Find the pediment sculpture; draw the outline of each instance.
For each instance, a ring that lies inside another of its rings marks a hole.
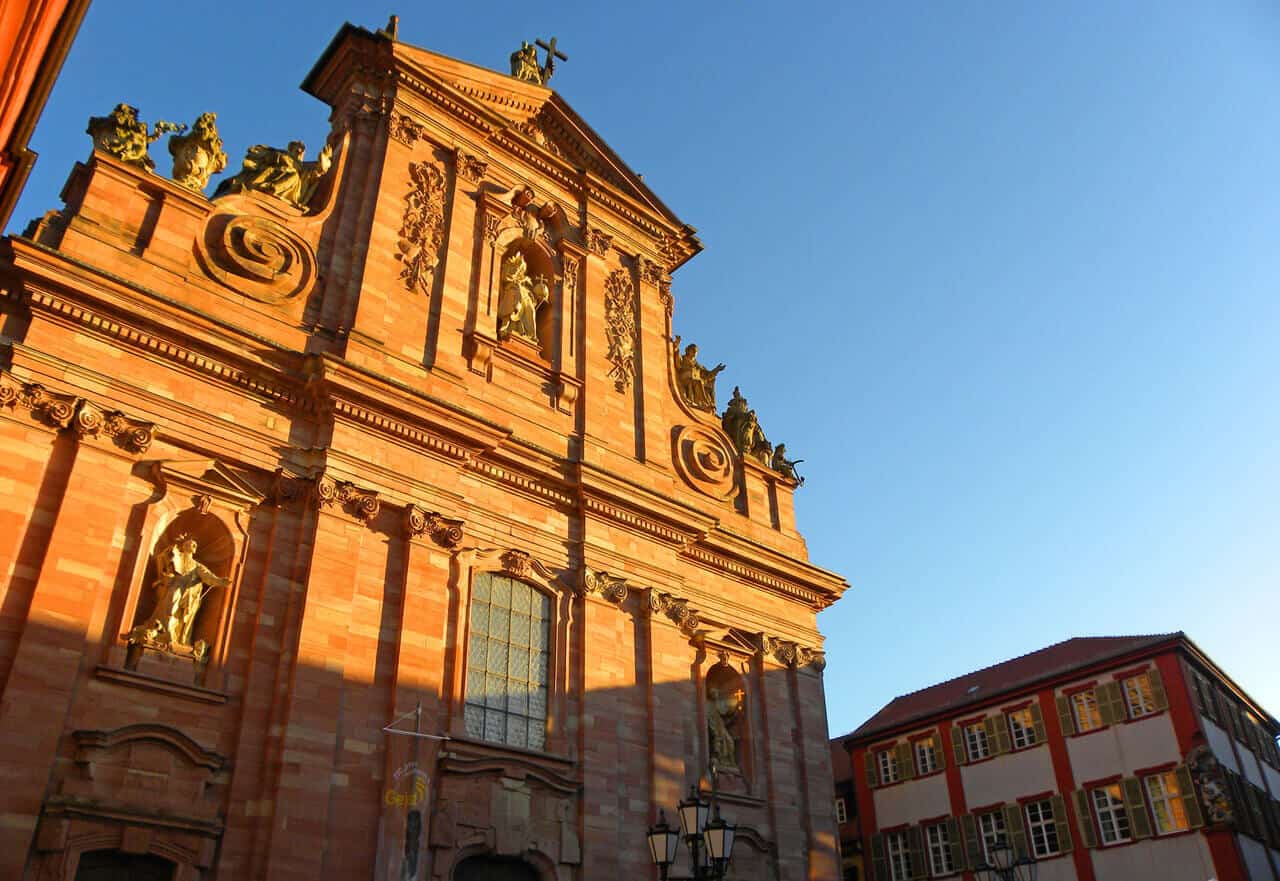
[[[285,149],[256,144],[247,149],[240,172],[220,183],[214,194],[215,199],[221,196],[248,191],[263,193],[272,196],[298,208],[305,208],[317,191],[322,180],[332,166],[333,146],[327,143],[314,161],[305,161],[305,144],[300,141],[291,141]]]
[[[689,344],[682,355],[679,349],[682,337],[676,336],[673,341],[675,367],[677,386],[681,395],[687,404],[693,408],[715,412],[715,381],[718,374],[726,368],[722,362],[710,370],[697,361],[698,349],[696,344]]]
[[[212,175],[225,170],[228,159],[216,127],[216,113],[206,112],[198,117],[188,133],[176,135],[169,139],[168,148],[173,158],[173,180],[180,185],[202,193]]]
[[[154,170],[155,164],[148,154],[149,145],[165,134],[173,132],[180,133],[186,130],[186,125],[159,120],[149,132],[148,125],[138,119],[138,109],[121,102],[107,116],[91,117],[88,122],[86,133],[92,137],[94,149],[112,156],[121,161],[149,171]]]

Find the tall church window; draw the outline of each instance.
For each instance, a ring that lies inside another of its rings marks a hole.
[[[493,572],[477,574],[472,588],[464,717],[467,736],[512,746],[541,750],[546,746],[546,731],[551,603],[549,597],[525,583]]]

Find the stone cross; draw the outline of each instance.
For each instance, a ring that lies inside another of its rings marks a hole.
[[[567,56],[557,49],[557,38],[553,36],[550,39],[549,44],[540,39],[535,40],[536,45],[547,51],[547,59],[545,67],[543,69],[543,81],[544,83],[551,78],[554,71],[555,59],[558,58],[564,61],[568,60]]]

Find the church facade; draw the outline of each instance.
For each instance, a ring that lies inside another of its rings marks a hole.
[[[238,170],[222,150],[212,113],[161,141],[127,104],[89,122],[93,153],[71,171],[60,208],[1,245],[0,291],[0,877],[66,881],[103,879],[584,879],[655,878],[644,832],[695,788],[739,828],[729,879],[835,879],[838,867],[817,613],[842,596],[844,579],[811,564],[793,516],[797,476],[737,389],[718,414],[714,370],[672,336],[672,274],[701,248],[694,234],[545,83],[554,69],[527,46],[512,56],[512,75],[485,70],[397,41],[394,24],[376,32],[344,25],[303,85],[333,111],[327,144],[251,147]]]

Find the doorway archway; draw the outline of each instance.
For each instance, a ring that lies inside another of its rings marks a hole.
[[[531,864],[519,858],[484,855],[477,855],[464,859],[454,870],[453,881],[540,881],[541,875]]]
[[[176,867],[174,863],[161,857],[149,854],[129,854],[116,850],[92,850],[80,855],[74,881],[172,881]]]

